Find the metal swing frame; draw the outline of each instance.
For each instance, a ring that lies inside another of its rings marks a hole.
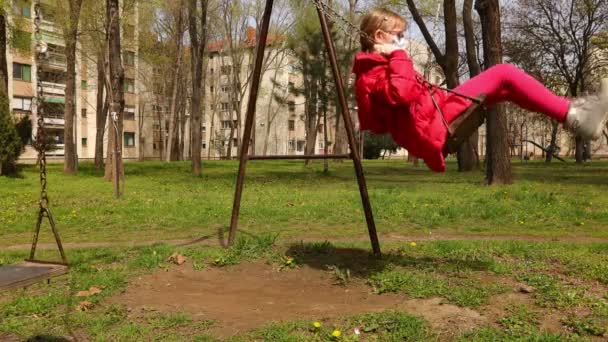
[[[338,159],[352,159],[357,179],[372,248],[374,254],[379,256],[381,252],[365,178],[350,112],[348,106],[341,74],[339,69],[335,47],[329,28],[328,22],[327,5],[321,0],[312,0],[315,5],[319,19],[323,37],[333,76],[336,86],[338,100],[341,108],[341,112],[345,125],[350,150],[349,154],[297,155],[273,156],[265,156],[249,155],[249,151],[255,114],[263,61],[273,4],[273,0],[267,0],[265,7],[258,44],[256,50],[256,55],[249,95],[245,125],[239,159],[240,159],[234,198],[228,242],[231,246],[235,240],[239,215],[247,162],[251,160]]]
[[[37,93],[36,102],[37,120],[36,147],[38,151],[38,160],[41,189],[37,221],[33,235],[32,244],[29,257],[21,263],[0,266],[0,292],[15,288],[24,287],[65,274],[69,271],[68,263],[54,219],[49,206],[49,200],[47,190],[46,153],[47,142],[44,124],[44,110],[42,105],[44,96],[40,67],[46,56],[41,40],[40,26],[42,18],[40,2],[39,0],[35,2],[35,17],[34,21],[35,29],[37,76]],[[49,223],[61,256],[61,261],[49,261],[36,259],[36,250],[42,222],[46,218]]]

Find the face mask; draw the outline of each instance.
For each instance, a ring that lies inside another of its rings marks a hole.
[[[405,49],[407,43],[406,38],[402,36],[403,37],[395,37],[392,42],[394,45],[401,49]]]

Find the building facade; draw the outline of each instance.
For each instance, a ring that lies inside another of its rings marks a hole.
[[[34,35],[34,3],[29,0],[14,0],[9,21],[15,29],[12,47],[7,50],[8,76],[9,82],[8,93],[11,100],[12,111],[16,118],[31,117],[34,137],[37,129],[37,116],[36,107],[38,74],[42,85],[46,135],[53,139],[56,149],[46,153],[50,158],[63,156],[65,119],[64,114],[66,80],[67,70],[63,32],[57,22],[56,11],[51,0],[41,1],[41,43],[47,50],[46,59],[37,66],[34,51],[36,43]],[[95,150],[97,98],[97,70],[96,55],[83,50],[83,46],[80,41],[77,45],[76,64],[76,86],[74,124],[74,141],[79,159],[94,159]],[[132,14],[122,16],[121,20],[125,21],[123,27],[123,66],[125,70],[125,103],[123,156],[128,159],[138,157],[138,143],[139,127],[136,115],[139,95],[136,90],[138,76],[137,33],[135,29],[137,22],[137,7]],[[36,158],[36,151],[28,144],[20,160],[32,160]],[[107,143],[107,133],[104,137],[104,148]],[[108,129],[106,122],[104,129]]]

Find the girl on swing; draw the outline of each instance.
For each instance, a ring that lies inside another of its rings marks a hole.
[[[595,140],[599,138],[608,118],[608,94],[587,96],[571,100],[554,94],[531,76],[511,64],[501,64],[492,67],[454,89],[458,94],[450,93],[437,88],[429,89],[429,83],[413,68],[413,63],[405,51],[405,19],[392,11],[384,9],[375,9],[362,19],[361,28],[362,33],[361,40],[362,51],[356,54],[353,71],[356,75],[356,90],[360,130],[369,130],[377,134],[391,134],[397,144],[408,150],[412,155],[423,159],[429,168],[437,172],[446,171],[443,149],[447,136],[447,125],[452,122],[473,103],[466,97],[476,97],[482,94],[486,95],[484,103],[488,107],[501,102],[509,101],[527,110],[542,113],[563,124],[566,129],[587,139]],[[432,94],[441,112],[433,105]]]

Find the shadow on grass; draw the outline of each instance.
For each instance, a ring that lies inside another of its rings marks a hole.
[[[26,339],[25,341],[30,342],[66,342],[70,341],[69,339],[62,337],[55,336],[51,335],[37,335]]]
[[[421,270],[429,270],[446,269],[462,271],[489,271],[494,264],[489,260],[466,260],[454,258],[426,256],[422,255],[408,255],[397,250],[393,250],[383,253],[381,257],[376,257],[370,250],[361,248],[336,247],[327,241],[321,243],[300,243],[291,245],[286,252],[286,255],[294,256],[299,264],[308,266],[317,269],[327,271],[329,266],[334,266],[340,269],[348,269],[352,276],[365,279],[372,275],[392,268],[396,266]]]

